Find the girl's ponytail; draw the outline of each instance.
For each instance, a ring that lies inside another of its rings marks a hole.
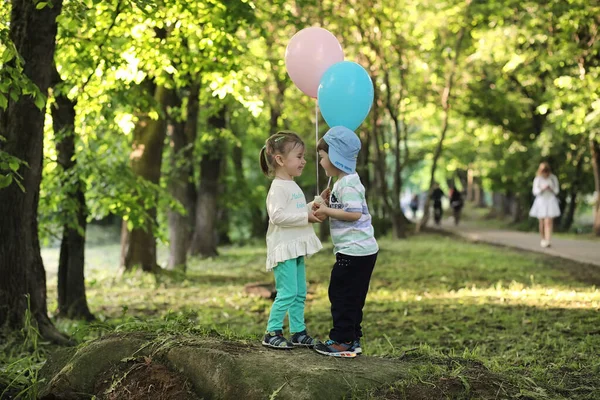
[[[263,146],[260,151],[259,156],[259,162],[261,170],[266,177],[270,177],[270,167],[267,159],[268,155],[267,156],[266,146]]]

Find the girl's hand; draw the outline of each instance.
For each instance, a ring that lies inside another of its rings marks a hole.
[[[325,204],[329,205],[329,200],[331,193],[331,189],[328,187],[322,192],[320,196],[322,197],[325,202]]]
[[[322,204],[314,213],[315,216],[322,221],[325,220],[328,216],[328,212],[330,209],[326,204]]]
[[[308,219],[309,223],[321,223],[322,221],[322,219],[320,219],[316,216],[314,212],[310,212],[308,215]]]

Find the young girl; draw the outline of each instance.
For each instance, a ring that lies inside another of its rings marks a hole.
[[[307,290],[304,257],[318,252],[322,246],[310,223],[321,223],[307,204],[303,192],[294,181],[294,177],[300,176],[306,163],[304,157],[305,147],[303,142],[296,133],[283,131],[270,137],[260,152],[260,164],[262,172],[268,177],[273,179],[266,201],[269,223],[266,239],[268,252],[266,265],[267,271],[274,270],[277,295],[271,309],[266,332],[262,345],[278,349],[290,349],[296,346],[312,347],[318,342],[307,333],[304,318],[304,309]],[[292,336],[289,342],[283,335],[283,324],[286,312],[289,316],[289,326]]]
[[[559,192],[559,185],[557,177],[551,173],[550,165],[546,162],[542,162],[538,168],[537,175],[534,180],[532,191],[536,197],[529,214],[532,217],[539,218],[539,229],[541,237],[541,246],[545,248],[550,246],[553,227],[553,219],[557,217],[561,214],[557,196]]]

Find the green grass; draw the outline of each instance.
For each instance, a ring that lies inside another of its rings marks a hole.
[[[381,249],[364,312],[364,350],[367,355],[401,356],[411,351],[437,357],[461,357],[480,362],[493,372],[511,377],[526,398],[600,399],[600,362],[596,356],[600,345],[600,292],[596,287],[600,282],[600,269],[538,255],[464,242],[451,237],[423,235],[404,241],[380,240]],[[271,301],[247,295],[242,288],[249,282],[273,282],[272,274],[264,271],[265,251],[262,246],[222,248],[220,257],[212,260],[191,260],[188,274],[172,273],[158,277],[134,274],[119,278],[115,276],[119,245],[105,245],[87,252],[87,295],[90,308],[100,321],[90,325],[80,322],[58,321],[57,325],[80,341],[111,331],[143,329],[147,325],[153,330],[177,331],[198,327],[216,330],[233,336],[258,339],[265,329]],[[334,259],[330,246],[307,261],[309,292],[306,308],[307,327],[316,337],[325,338],[331,326],[327,288],[330,270]],[[56,277],[49,273],[48,289],[49,309],[56,309]],[[460,365],[442,371],[434,364],[422,368],[421,372],[435,376],[457,369],[456,376],[460,376]],[[47,261],[53,255],[46,251]]]

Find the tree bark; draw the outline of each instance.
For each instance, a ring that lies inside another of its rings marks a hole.
[[[474,177],[473,187],[474,195],[473,201],[477,207],[482,208],[486,208],[485,195],[480,177]]]
[[[577,198],[581,181],[582,172],[583,166],[583,159],[584,153],[582,150],[578,155],[576,160],[575,169],[575,173],[571,180],[571,184],[569,190],[569,202],[564,213],[563,212],[561,223],[561,229],[564,231],[568,231],[571,227],[574,221],[574,217],[577,205]]]
[[[407,134],[407,130],[402,128],[406,125],[404,118],[400,119],[399,111],[398,109],[402,103],[404,90],[404,76],[402,72],[402,68],[400,68],[400,79],[401,83],[400,92],[400,96],[396,105],[392,104],[391,95],[391,88],[388,70],[384,74],[386,86],[387,99],[386,100],[386,107],[393,122],[394,132],[394,170],[391,200],[391,208],[387,210],[391,217],[393,232],[394,237],[398,239],[406,238],[406,227],[410,222],[403,213],[400,203],[400,197],[403,183],[402,180],[402,172],[404,165],[401,159],[401,151],[402,133]],[[405,161],[409,154],[405,153]]]
[[[87,223],[87,209],[85,199],[84,184],[74,172],[76,166],[75,151],[75,103],[57,89],[54,102],[51,108],[54,132],[58,157],[58,163],[63,169],[62,189],[66,198],[64,202],[75,210],[65,210],[64,214],[63,235],[60,251],[58,274],[58,315],[65,318],[91,320],[95,319],[88,308],[86,296],[84,271],[85,261],[85,235]],[[63,82],[54,66],[53,76],[54,74],[53,85],[55,89]]]
[[[467,186],[466,201],[471,202],[473,202],[475,196],[474,195],[474,172],[472,168],[467,169]]]
[[[593,206],[594,213],[594,217],[593,230],[596,236],[600,236],[600,144],[598,138],[592,138],[590,141],[590,146],[592,157],[592,162],[594,178],[595,192],[595,203]]]
[[[454,55],[443,93],[442,92],[441,103],[444,114],[440,137],[438,144],[434,153],[432,166],[430,176],[430,183],[425,202],[423,216],[417,225],[416,230],[418,232],[427,224],[429,216],[429,212],[431,201],[431,195],[434,189],[435,175],[439,158],[442,152],[444,142],[448,127],[451,95],[454,82],[454,78],[461,50],[461,45],[467,29],[465,21],[458,34],[454,51]],[[467,0],[467,9],[470,5],[470,0]]]
[[[187,264],[187,252],[189,248],[194,219],[192,218],[194,206],[192,199],[190,180],[193,172],[192,168],[193,148],[197,132],[197,123],[199,108],[199,85],[191,85],[186,111],[186,122],[173,122],[168,130],[170,138],[170,145],[172,149],[172,156],[170,160],[172,175],[169,184],[171,195],[180,202],[186,211],[185,216],[174,210],[169,210],[168,215],[170,246],[170,254],[167,268],[171,270],[178,268],[186,270]]]
[[[23,177],[24,192],[15,183],[2,190],[0,197],[0,239],[0,284],[0,325],[15,329],[23,327],[25,313],[29,303],[32,314],[43,338],[59,343],[67,343],[67,338],[58,332],[49,319],[47,313],[45,272],[41,255],[38,236],[37,215],[42,167],[44,111],[37,108],[31,96],[21,96],[16,102],[9,98],[6,110],[0,112],[0,134],[6,138],[6,142],[0,142],[0,149],[28,163],[28,167],[21,167],[19,172]],[[35,3],[29,0],[12,0],[10,38],[25,63],[23,72],[46,96],[51,80],[57,26],[56,19],[62,8],[62,0],[53,0],[53,6],[37,10]]]
[[[132,169],[136,175],[155,184],[159,183],[161,171],[162,155],[166,133],[165,105],[172,94],[170,90],[162,86],[150,85],[153,89],[155,105],[160,108],[158,119],[153,120],[146,113],[140,117],[134,130],[133,150],[130,156]],[[155,204],[146,210],[149,216],[143,227],[134,227],[130,232],[124,220],[121,241],[122,250],[121,267],[126,270],[130,270],[137,266],[141,267],[144,272],[157,272],[161,269],[157,263],[156,252],[156,240],[154,234],[154,228],[157,210]]]
[[[217,237],[216,228],[218,204],[219,182],[221,173],[222,157],[222,141],[218,133],[215,133],[216,137],[212,145],[205,151],[200,164],[200,183],[196,208],[196,217],[195,230],[190,249],[191,255],[199,255],[203,257],[213,257],[218,255],[217,246]],[[209,125],[216,130],[225,128],[226,124],[226,110],[224,106],[217,114],[209,118]]]

